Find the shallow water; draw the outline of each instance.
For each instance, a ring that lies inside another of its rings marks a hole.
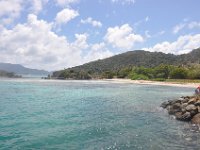
[[[1,79],[0,82],[0,149],[71,149],[75,150],[84,149],[90,150],[97,149],[131,149],[129,150],[137,149],[158,150],[199,149],[200,145],[200,135],[198,127],[194,127],[188,123],[176,121],[163,110],[159,106],[163,101],[184,95],[192,95],[194,89],[177,87],[148,85],[126,84],[98,81],[59,81],[37,80],[25,80],[19,79],[15,80]]]

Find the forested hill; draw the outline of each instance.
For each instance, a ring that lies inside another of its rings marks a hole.
[[[83,65],[78,66],[59,71],[54,72],[53,75],[55,77],[74,78],[73,75],[74,74],[82,72],[82,74],[91,74],[89,75],[99,74],[106,71],[115,72],[116,72],[124,68],[137,67],[144,66],[142,67],[150,68],[158,66],[161,64],[178,66],[179,65],[184,65],[193,63],[194,64],[199,64],[200,60],[200,48],[194,50],[187,54],[177,55],[170,54],[166,54],[161,52],[152,52],[140,50],[131,51],[117,55],[116,55],[112,57],[87,63]]]

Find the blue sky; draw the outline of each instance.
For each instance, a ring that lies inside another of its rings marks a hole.
[[[200,47],[200,18],[199,11],[200,1],[194,0],[106,0],[18,0],[0,0],[0,56],[1,62],[17,63],[28,67],[49,70],[57,70],[82,64],[91,61],[108,57],[117,54],[132,50],[141,49],[149,51],[157,51],[167,53],[179,54],[186,53],[196,48]]]

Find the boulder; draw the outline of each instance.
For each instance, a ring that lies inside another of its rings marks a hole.
[[[183,121],[190,121],[192,117],[190,112],[185,112],[182,116],[180,120]]]
[[[192,117],[190,112],[184,112],[186,113],[178,112],[174,114],[176,115],[175,116],[177,120],[184,121],[190,121]]]
[[[188,104],[192,104],[196,103],[196,98],[193,98],[189,100],[188,103]]]
[[[191,120],[193,124],[200,124],[200,113],[196,114],[195,116],[193,116],[192,120]]]
[[[184,99],[180,102],[182,103],[186,103],[190,100],[186,98],[187,99]]]
[[[172,105],[173,109],[180,109],[181,108],[181,104],[180,103],[176,103]]]
[[[200,112],[200,106],[197,106],[197,110],[199,114]]]
[[[200,101],[198,101],[193,104],[196,106],[200,106]]]
[[[182,103],[181,107],[182,109],[182,111],[186,111],[186,107],[189,105],[186,103]]]
[[[175,116],[177,120],[186,121],[191,121],[192,118],[192,123],[199,124],[200,124],[200,97],[194,96],[186,96],[178,99],[170,100],[161,104],[161,107],[167,109],[169,114]]]
[[[171,105],[175,103],[177,101],[175,100],[168,100],[169,105]]]
[[[180,103],[176,103],[172,105],[168,105],[167,108],[169,114],[175,114],[176,112],[180,112],[181,110],[181,104]]]
[[[165,109],[169,104],[169,102],[164,102],[159,106]]]
[[[188,111],[192,111],[197,109],[197,107],[195,105],[191,104],[187,106],[186,109]]]
[[[174,114],[176,115],[175,116],[177,120],[181,120],[182,116],[182,112],[178,112]]]

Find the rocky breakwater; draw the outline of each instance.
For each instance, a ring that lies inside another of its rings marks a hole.
[[[184,96],[177,99],[166,101],[168,102],[163,102],[161,105],[162,108],[167,109],[168,113],[175,116],[177,120],[184,121],[190,121],[194,124],[200,124],[200,96]]]

